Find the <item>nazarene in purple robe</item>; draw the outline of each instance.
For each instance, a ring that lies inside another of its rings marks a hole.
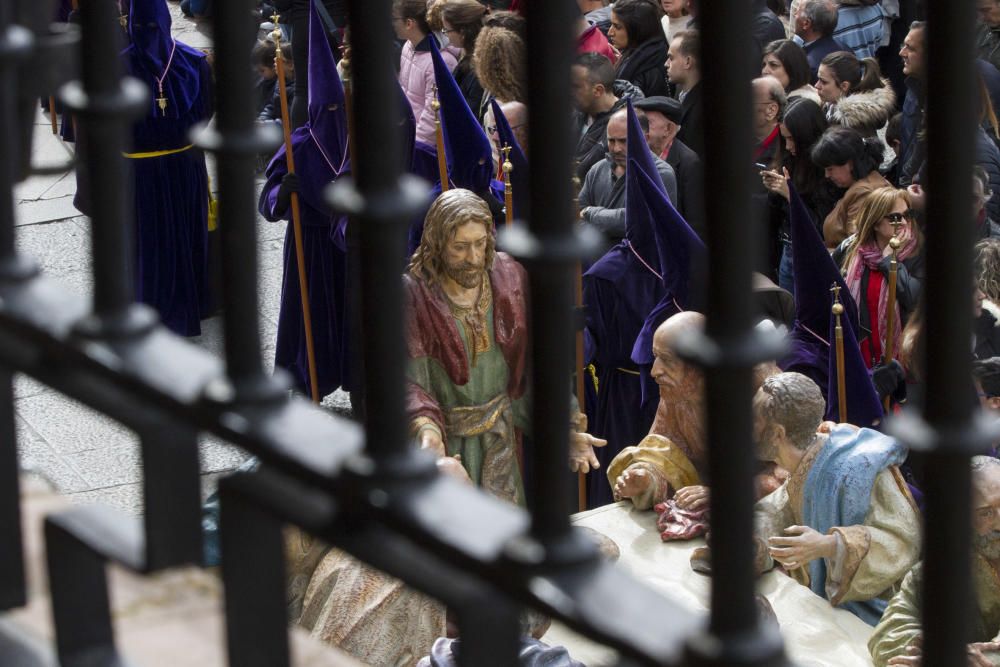
[[[300,184],[299,197],[305,270],[316,360],[319,394],[324,396],[339,388],[352,389],[349,374],[351,356],[348,349],[348,312],[346,303],[347,259],[345,234],[347,218],[332,212],[323,197],[326,187],[349,170],[347,124],[344,93],[326,35],[314,8],[310,8],[309,37],[309,79],[308,122],[292,133],[292,149]],[[289,222],[286,231],[284,249],[284,269],[274,365],[289,370],[297,387],[305,393],[309,393],[308,363],[293,227]],[[290,207],[278,210],[278,190],[287,171],[285,148],[281,147],[268,165],[265,184],[260,197],[259,210],[267,220],[290,219]]]

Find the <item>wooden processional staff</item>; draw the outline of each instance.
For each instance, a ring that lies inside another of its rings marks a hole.
[[[844,312],[844,307],[840,302],[839,295],[841,288],[838,284],[834,283],[830,290],[834,296],[834,302],[832,306],[832,313],[835,318],[835,342],[836,364],[839,417],[839,423],[847,423],[848,418],[847,412],[844,341],[841,317]]]
[[[299,202],[297,191],[293,192],[290,199],[291,215],[302,310],[311,398],[315,404],[320,402],[317,377],[314,342],[306,276]],[[277,74],[287,170],[288,174],[295,174],[295,168],[291,137],[287,97],[285,87],[284,59],[280,44],[282,35],[278,24],[279,16],[275,15],[272,19],[276,29],[270,34],[276,46],[275,57],[275,66]]]
[[[890,268],[888,282],[885,340],[885,347],[883,357],[883,363],[888,364],[893,360],[895,352],[895,313],[897,297],[897,277],[898,269],[897,252],[902,242],[898,237],[899,227],[906,223],[902,221],[890,222],[894,230],[893,236],[889,241],[891,251]],[[883,400],[884,411],[888,415],[891,405],[891,396],[886,396]]]
[[[430,102],[435,115],[435,122],[436,142],[440,184],[442,193],[446,192],[449,188],[449,182],[447,164],[447,159],[442,127],[440,117],[440,111],[441,105],[437,96],[437,87],[435,84],[434,89],[434,99]]]

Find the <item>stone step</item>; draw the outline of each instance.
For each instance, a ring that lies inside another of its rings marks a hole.
[[[215,573],[193,567],[174,569],[144,578],[112,564],[109,568],[110,595],[117,648],[128,663],[137,667],[210,667],[226,665],[222,585]],[[28,606],[0,614],[0,663],[29,667],[54,665],[52,655],[54,640],[45,572],[42,526],[45,515],[69,507],[69,503],[38,478],[26,475],[22,480],[22,512],[29,583],[29,601]],[[365,664],[334,648],[318,642],[298,627],[290,630],[293,662],[296,667],[360,667]]]

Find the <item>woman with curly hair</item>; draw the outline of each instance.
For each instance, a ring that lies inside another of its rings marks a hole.
[[[524,18],[506,11],[489,14],[475,43],[473,61],[475,73],[486,94],[502,103],[514,101],[526,102],[526,44]]]
[[[844,241],[834,252],[833,257],[842,267],[846,283],[858,307],[860,326],[859,345],[866,364],[870,369],[881,362],[886,345],[886,327],[888,307],[888,286],[892,251],[890,241],[895,236],[901,243],[896,253],[897,265],[894,340],[893,350],[901,350],[901,333],[910,315],[918,304],[924,276],[924,260],[922,254],[922,236],[911,215],[911,201],[908,191],[884,186],[873,191],[868,195],[858,217],[858,232]]]
[[[444,0],[441,4],[442,32],[452,46],[462,49],[462,56],[453,72],[455,78],[470,108],[482,124],[485,108],[485,97],[484,90],[476,74],[474,66],[474,56],[477,39],[483,26],[483,19],[487,13],[487,8],[475,0]]]
[[[646,97],[669,95],[664,64],[667,58],[667,43],[659,20],[662,13],[659,5],[649,0],[617,0],[613,6],[611,27],[608,32],[609,42],[622,53],[616,67],[617,79],[629,81],[640,88]]]

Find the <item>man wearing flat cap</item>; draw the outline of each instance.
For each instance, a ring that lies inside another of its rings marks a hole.
[[[653,96],[634,101],[635,108],[644,110],[649,123],[649,130],[646,135],[650,150],[673,168],[676,176],[678,197],[675,203],[678,211],[693,229],[704,238],[701,163],[698,154],[677,138],[682,116],[681,103],[674,99],[663,96]]]

